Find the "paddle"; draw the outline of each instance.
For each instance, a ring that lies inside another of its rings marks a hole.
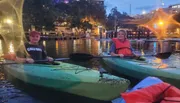
[[[51,62],[58,61],[69,60],[71,58],[58,58],[54,59],[55,60]],[[34,63],[43,63],[50,62],[48,60],[35,60]],[[15,64],[22,64],[20,63],[14,62],[6,63],[0,62],[0,65],[4,65]],[[25,64],[32,64],[30,63],[22,63]]]
[[[94,58],[121,58],[118,56],[94,56],[90,54],[84,53],[72,53],[74,54],[70,54],[70,59],[74,61],[86,61],[90,60]],[[169,56],[173,53],[169,52],[164,52],[166,53],[158,53],[155,55],[142,55],[145,56],[154,56],[161,59],[165,59],[169,58]],[[134,57],[132,56],[126,56],[123,58],[127,59],[131,59]]]
[[[90,60],[94,58],[121,58],[118,56],[94,56],[90,54],[84,53],[74,53],[70,54],[69,58],[60,58],[54,59],[54,61],[58,61],[69,60],[69,59],[75,61],[82,62]],[[166,52],[164,53],[158,53],[155,55],[142,55],[145,56],[154,56],[161,59],[165,59],[169,58],[172,53],[170,52]],[[35,61],[35,63],[41,63],[50,62],[47,60],[39,60]],[[0,65],[17,64],[19,63],[14,62],[12,63],[1,63]],[[132,56],[125,56],[124,59],[131,59],[134,57]]]

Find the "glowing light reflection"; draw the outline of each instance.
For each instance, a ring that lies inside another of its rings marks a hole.
[[[3,54],[3,49],[2,44],[2,40],[0,40],[0,56],[4,55]]]
[[[14,46],[12,42],[10,42],[9,47],[9,53],[11,53],[9,54],[14,53]]]

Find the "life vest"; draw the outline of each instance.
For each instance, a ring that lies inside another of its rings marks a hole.
[[[12,53],[8,54],[4,54],[2,57],[7,60],[14,60],[12,61],[16,60],[16,54]]]
[[[180,103],[180,91],[179,89],[175,87],[170,85],[170,84],[163,82],[161,83],[160,83],[153,85],[137,90],[133,91],[134,92],[121,93],[122,98],[127,102],[125,103]]]
[[[116,52],[118,54],[122,54],[126,56],[131,56],[132,54],[132,52],[130,48],[131,48],[131,46],[129,40],[125,40],[124,42],[119,41],[117,38],[114,38],[112,39],[114,44],[115,44]]]

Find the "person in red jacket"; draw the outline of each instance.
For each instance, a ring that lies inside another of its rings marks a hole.
[[[127,56],[136,56],[132,51],[131,45],[129,40],[127,39],[127,35],[125,31],[124,30],[120,30],[117,34],[117,38],[113,38],[112,40],[113,42],[110,48],[110,54],[113,56],[118,56],[122,57]]]

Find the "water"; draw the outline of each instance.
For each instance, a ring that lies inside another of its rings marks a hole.
[[[82,103],[106,103],[106,102],[94,100],[64,93],[51,90],[46,88],[38,87],[34,85],[27,84],[21,81],[15,79],[11,77],[6,76],[2,70],[1,68],[0,71],[0,103],[61,103],[71,103],[75,102]],[[104,40],[102,41],[98,41],[94,39],[81,39],[79,40],[55,41],[54,40],[46,41],[41,41],[41,43],[45,45],[47,52],[48,55],[54,58],[62,58],[70,56],[68,55],[75,52],[88,53],[95,55],[98,55],[104,51],[108,51],[110,46],[110,45],[109,41]],[[162,61],[169,65],[177,67],[180,67],[179,61],[180,57],[179,50],[180,52],[180,43],[178,42],[137,42],[132,45],[136,54],[153,54],[157,52],[161,52],[172,51],[175,53],[168,59]],[[130,79],[133,84],[136,84],[138,81],[132,78],[123,75],[118,74],[105,66],[101,60],[94,59],[87,62],[83,62],[79,63],[71,61],[66,61],[68,62],[75,63],[84,66],[92,68],[103,68],[107,70],[109,72],[115,75],[116,75]],[[2,49],[4,44],[2,44],[2,48],[0,48],[0,52],[7,52],[8,49]],[[154,58],[149,58],[149,62],[152,62]]]

